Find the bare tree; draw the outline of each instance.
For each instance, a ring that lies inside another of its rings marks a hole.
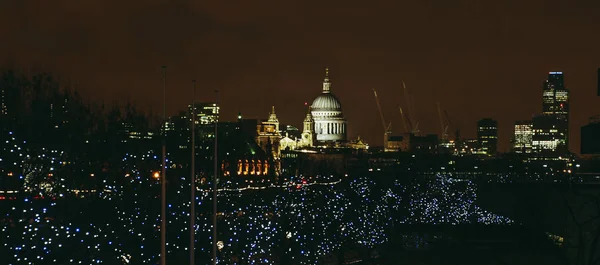
[[[580,186],[574,186],[563,192],[563,200],[568,212],[565,228],[564,245],[569,264],[580,265],[591,265],[600,264],[600,251],[598,251],[600,247],[600,191],[595,188]]]

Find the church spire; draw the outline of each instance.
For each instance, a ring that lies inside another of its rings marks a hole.
[[[330,93],[331,85],[329,78],[329,70],[327,66],[325,69],[325,77],[323,83],[323,93]]]

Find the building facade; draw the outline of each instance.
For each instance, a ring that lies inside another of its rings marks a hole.
[[[553,116],[545,115],[538,115],[533,118],[532,153],[539,157],[545,157],[549,158],[558,157],[565,153],[563,151],[565,147],[565,141],[563,137],[565,131],[561,131],[560,126],[562,121]]]
[[[301,137],[298,144],[298,147],[309,148],[314,146],[316,138],[316,134],[314,132],[314,120],[311,113],[311,108],[309,107],[305,118],[303,122],[303,130],[301,134]]]
[[[258,123],[257,127],[256,142],[262,149],[266,151],[268,145],[273,149],[273,158],[280,159],[283,151],[288,154],[293,151],[299,149],[303,152],[311,151],[310,149],[325,147],[329,150],[349,149],[365,149],[369,146],[361,140],[352,142],[348,142],[347,137],[347,122],[343,114],[341,103],[336,96],[331,93],[331,83],[329,79],[329,72],[327,67],[322,88],[322,93],[315,98],[311,105],[308,106],[308,110],[303,122],[303,127],[301,133],[298,128],[290,125],[282,126],[276,116],[274,106],[269,116],[268,120]]]
[[[533,149],[535,153],[554,153],[559,156],[568,152],[568,145],[569,133],[568,129],[569,123],[569,92],[564,84],[564,77],[562,72],[549,72],[548,78],[544,83],[542,97],[542,116],[534,118],[533,127],[534,132],[533,141]]]
[[[282,138],[279,126],[279,121],[276,115],[274,106],[273,105],[267,121],[264,121],[257,125],[257,133],[256,142],[262,149],[266,151],[270,149],[272,153],[271,155],[276,158],[279,157],[280,151],[280,147],[279,145]]]
[[[498,131],[498,125],[497,121],[492,119],[486,118],[478,121],[477,126],[477,137],[481,154],[488,155],[494,155],[497,153]]]
[[[520,154],[529,154],[532,152],[533,136],[533,125],[532,121],[517,121],[514,126],[514,130],[512,146],[513,152]]]
[[[208,102],[210,103],[198,103],[194,104],[195,106],[195,116],[196,114],[195,123],[197,125],[205,125],[217,123],[219,119],[219,114],[220,108],[218,104]],[[190,115],[193,113],[192,106],[188,105]]]

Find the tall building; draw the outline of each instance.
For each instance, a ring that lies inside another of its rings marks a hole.
[[[562,153],[568,152],[568,137],[569,109],[569,91],[565,88],[564,81],[564,77],[562,72],[549,72],[548,79],[544,82],[543,91],[543,106],[542,115],[546,117],[537,119],[537,126],[534,120],[534,143],[536,140],[536,131],[542,141],[552,141],[551,148],[553,152]],[[537,150],[543,150],[548,148],[541,147]]]
[[[564,119],[568,119],[568,91],[564,85],[564,78],[562,72],[549,72],[548,79],[544,82],[543,95],[543,115],[553,115],[562,117]]]
[[[596,115],[598,116],[591,117],[589,124],[581,127],[581,154],[596,154],[596,155],[600,154],[600,115]]]
[[[495,155],[497,152],[497,146],[498,134],[497,121],[492,119],[487,118],[481,120],[477,122],[477,136],[478,142],[480,149],[480,153],[488,155]]]
[[[524,154],[529,154],[532,152],[533,136],[533,125],[532,121],[517,121],[514,127],[513,144],[512,148],[515,153]]]
[[[316,141],[324,144],[338,142],[345,142],[347,139],[347,122],[343,115],[341,103],[334,94],[331,93],[331,84],[329,78],[329,71],[327,67],[322,89],[322,94],[315,98],[311,106],[311,113],[314,120],[314,131],[316,134]]]
[[[196,116],[195,123],[201,125],[213,124],[218,121],[220,108],[217,103],[195,103],[195,112]],[[189,112],[191,116],[192,110],[192,106],[188,105]]]

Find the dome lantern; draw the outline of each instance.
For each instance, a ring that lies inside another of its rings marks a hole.
[[[326,66],[325,71],[325,77],[323,83],[323,93],[330,93],[331,88],[331,84],[329,80],[329,70]]]

